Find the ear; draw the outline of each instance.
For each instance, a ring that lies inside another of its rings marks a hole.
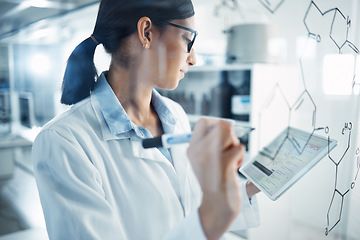
[[[152,38],[152,34],[151,30],[152,26],[152,23],[149,17],[144,17],[140,18],[137,25],[138,35],[140,41],[143,47],[146,49],[150,48]]]

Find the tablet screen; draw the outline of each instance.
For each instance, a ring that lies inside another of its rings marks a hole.
[[[288,189],[336,146],[337,141],[306,132],[295,128],[287,128],[276,137],[270,144],[265,147],[251,160],[241,167],[240,172],[244,175],[269,197],[274,201]]]

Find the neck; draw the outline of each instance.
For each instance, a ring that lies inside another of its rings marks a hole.
[[[150,104],[152,95],[152,91],[153,87],[149,86],[146,86],[146,81],[142,80],[142,76],[138,75],[136,76],[132,73],[138,73],[135,71],[130,71],[126,69],[114,66],[111,66],[107,78],[108,82],[115,94],[118,99],[127,113],[134,112],[134,115],[140,117],[150,111]]]
[[[151,106],[151,102],[153,86],[149,84],[146,78],[146,75],[142,74],[138,71],[133,71],[117,66],[111,66],[109,70],[107,78],[108,82],[115,94],[121,104],[132,122],[149,130],[155,136],[160,135],[162,132],[161,124],[155,111]]]

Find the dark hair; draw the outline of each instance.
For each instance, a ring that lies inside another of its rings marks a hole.
[[[96,22],[94,30],[92,34],[93,38],[89,37],[78,45],[69,57],[63,80],[61,102],[68,105],[74,104],[89,96],[94,87],[97,76],[97,72],[94,63],[94,55],[96,47],[99,43],[103,44],[106,51],[111,54],[115,53],[121,44],[122,39],[130,35],[136,31],[138,21],[141,17],[146,16],[150,18],[159,19],[167,21],[174,19],[185,19],[194,15],[194,10],[191,0],[102,0],[100,4]]]

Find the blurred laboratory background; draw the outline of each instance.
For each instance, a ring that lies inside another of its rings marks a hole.
[[[260,227],[238,232],[229,233],[228,239],[271,240],[320,240],[360,240],[360,181],[358,177],[360,165],[358,133],[359,115],[360,57],[360,0],[193,0],[196,14],[196,28],[199,33],[194,46],[197,57],[197,64],[191,68],[176,90],[172,91],[158,90],[161,94],[181,103],[193,125],[202,116],[213,116],[235,119],[239,125],[255,127],[254,131],[242,140],[247,147],[246,161],[250,159],[282,130],[290,125],[339,141],[338,147],[320,161],[317,165],[278,200],[273,202],[263,193],[258,194],[261,223]],[[0,240],[23,239],[48,239],[32,167],[31,156],[32,143],[43,125],[69,107],[60,104],[61,83],[67,59],[75,47],[92,33],[100,0],[0,0]],[[110,57],[100,45],[95,52],[95,63],[99,74],[108,69]]]

